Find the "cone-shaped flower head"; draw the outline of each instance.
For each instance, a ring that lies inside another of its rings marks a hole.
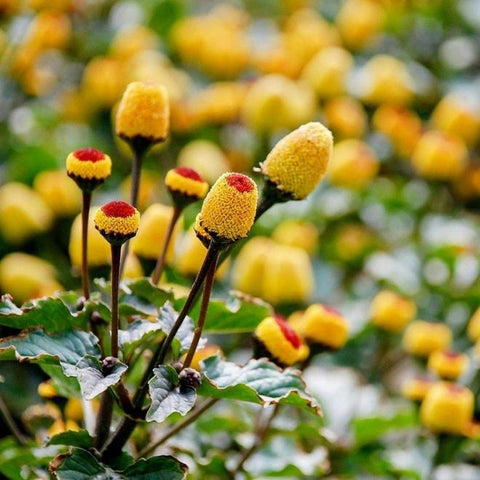
[[[112,163],[110,157],[98,149],[92,148],[83,148],[70,153],[67,158],[66,163],[67,175],[73,179],[83,191],[91,191],[106,180],[110,176]]]
[[[288,366],[303,360],[309,355],[309,348],[286,321],[279,316],[270,316],[261,321],[255,330],[254,337],[257,343],[257,356],[262,355],[266,355],[276,362],[283,366]]]
[[[204,200],[199,219],[199,226],[205,230],[214,240],[224,243],[231,243],[247,236],[255,220],[258,193],[255,182],[247,176],[237,173],[225,173],[217,180]]]
[[[433,351],[440,351],[448,349],[452,342],[452,332],[448,326],[444,324],[417,320],[409,324],[404,333],[403,340],[403,348],[410,354],[422,357],[428,357]]]
[[[168,171],[165,179],[165,183],[174,202],[177,206],[182,207],[204,198],[208,190],[208,185],[196,170],[186,167],[178,167]]]
[[[116,117],[116,134],[128,142],[150,144],[164,141],[168,135],[170,110],[167,90],[161,85],[155,83],[133,82],[127,86],[119,105]]]
[[[469,365],[469,357],[465,354],[448,350],[444,351],[435,351],[430,354],[428,361],[428,369],[435,373],[440,377],[447,380],[455,380],[461,376],[465,372]]]
[[[323,177],[329,162],[333,145],[333,137],[330,131],[319,122],[311,122],[300,127],[289,134],[278,142],[261,165],[261,171],[279,190],[294,199],[299,200],[303,199],[311,193]]]
[[[140,219],[140,215],[137,209],[125,202],[121,201],[112,201],[102,206],[96,213],[94,218],[95,226],[99,231],[107,240],[110,244],[120,245],[136,234],[139,227]]]

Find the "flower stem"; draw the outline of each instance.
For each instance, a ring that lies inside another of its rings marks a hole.
[[[144,148],[143,146],[132,146],[133,153],[133,157],[131,179],[131,183],[130,202],[133,207],[137,207],[140,184],[141,171],[143,162],[144,156],[148,148]],[[121,258],[120,267],[120,275],[122,274],[125,266],[126,259],[128,255],[129,247],[129,242],[128,240],[124,246]]]
[[[117,358],[118,358],[118,330],[119,326],[118,309],[119,284],[120,266],[121,245],[111,245],[112,267],[111,292],[111,356]]]
[[[82,283],[82,288],[85,299],[88,300],[90,296],[89,274],[88,269],[88,258],[87,254],[88,250],[88,227],[89,213],[91,201],[91,192],[82,191],[82,196],[82,265],[81,269]]]
[[[193,358],[199,342],[205,323],[209,302],[214,281],[214,279],[219,251],[213,260],[207,274],[204,287],[200,312],[198,322],[194,334],[194,336],[182,368],[186,368],[190,367]]]
[[[153,452],[157,448],[164,443],[173,436],[185,428],[192,423],[197,419],[206,411],[216,404],[220,400],[217,398],[211,398],[196,408],[187,416],[182,420],[178,422],[170,429],[158,440],[154,443],[145,447],[144,449],[140,451],[137,458],[143,457]]]
[[[156,365],[163,363],[171,344],[188,313],[193,305],[202,286],[206,276],[212,264],[218,257],[220,246],[212,242],[208,250],[201,268],[192,286],[191,290],[181,311],[168,335],[155,352],[146,370],[134,397],[133,402],[137,411],[141,411],[142,406],[148,390],[148,382]],[[111,439],[105,447],[102,453],[102,458],[107,459],[117,456],[129,438],[136,426],[137,421],[130,418],[124,418]]]
[[[182,210],[180,207],[174,205],[172,214],[165,237],[163,242],[162,249],[157,260],[155,268],[152,274],[152,284],[157,285],[161,277],[166,262],[166,258],[168,247],[170,243],[175,226],[181,214]]]
[[[94,441],[94,448],[100,449],[105,443],[107,439],[110,432],[111,420],[112,420],[114,403],[114,397],[108,388],[103,394],[101,398],[100,405],[97,415],[95,434]]]
[[[19,444],[23,445],[27,444],[28,439],[20,430],[14,420],[6,404],[0,395],[0,413],[4,420],[7,426]]]

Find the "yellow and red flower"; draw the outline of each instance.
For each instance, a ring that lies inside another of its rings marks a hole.
[[[190,203],[197,201],[205,197],[208,190],[208,185],[197,171],[188,167],[178,167],[168,171],[165,179],[165,183],[175,203],[179,206],[185,206]]]
[[[122,244],[137,233],[140,221],[140,215],[137,209],[125,202],[121,201],[113,201],[104,205],[96,212],[94,220],[96,229],[112,244]]]
[[[67,175],[73,179],[83,191],[90,191],[105,181],[111,175],[111,160],[109,156],[97,149],[91,147],[77,150],[68,155],[66,162]]]
[[[301,338],[281,316],[276,315],[268,317],[261,321],[255,330],[254,334],[254,338],[256,342],[256,350],[257,356],[264,355],[268,356],[274,361],[282,366],[292,365],[307,358],[309,354],[309,347],[303,342]]]

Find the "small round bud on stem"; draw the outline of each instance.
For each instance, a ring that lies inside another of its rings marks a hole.
[[[140,219],[140,215],[137,209],[125,202],[121,201],[113,201],[106,204],[96,211],[94,220],[96,229],[102,234],[109,243],[116,245],[121,245],[136,234],[138,230]]]
[[[94,148],[83,148],[70,153],[67,158],[66,163],[67,175],[74,180],[82,191],[86,192],[90,192],[95,188],[101,184],[110,176],[112,163],[110,157],[101,151]]]

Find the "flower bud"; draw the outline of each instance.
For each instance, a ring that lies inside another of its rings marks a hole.
[[[275,305],[285,303],[302,303],[308,300],[314,289],[314,278],[312,266],[308,255],[303,249],[281,245],[275,245],[266,256],[263,277],[257,277],[257,282],[261,282],[262,288],[261,298]]]
[[[46,231],[50,228],[53,218],[52,212],[46,203],[39,194],[24,184],[13,182],[4,185],[0,187],[0,218],[2,219],[0,223],[0,233],[7,242],[11,244],[21,244],[38,233]]]
[[[452,333],[450,329],[447,325],[419,320],[409,324],[404,333],[403,340],[403,348],[408,352],[414,355],[422,357],[428,357],[432,352],[447,349],[452,342]]]
[[[247,236],[254,223],[257,205],[257,187],[254,181],[245,175],[237,173],[226,173],[219,178],[205,198],[200,214],[200,225],[216,241],[220,242],[231,243]]]
[[[73,182],[66,176],[64,171],[60,170],[54,170],[50,171],[43,171],[36,176],[34,182],[34,189],[40,194],[43,199],[56,215],[60,217],[68,217],[73,215],[80,211],[81,207],[81,194]]]
[[[53,266],[47,262],[39,258],[23,253],[17,252],[6,255],[0,262],[0,291],[7,292],[12,295],[17,303],[22,303],[27,300],[44,296],[51,295],[56,291],[64,290],[55,279],[55,270]]]
[[[325,104],[324,111],[327,121],[329,129],[331,129],[336,138],[362,138],[367,130],[368,122],[368,118],[364,107],[361,102],[351,97],[343,96],[330,100]]]
[[[416,313],[416,306],[414,302],[402,297],[391,291],[383,290],[377,294],[373,300],[371,307],[371,321],[380,328],[392,332],[398,332],[404,328],[406,324],[412,320]]]
[[[328,178],[333,185],[354,189],[360,189],[365,188],[368,184],[377,174],[379,167],[379,161],[374,151],[365,142],[355,139],[348,139],[339,142],[335,145],[331,161],[328,170]]]
[[[165,184],[175,204],[180,207],[183,207],[189,204],[204,198],[208,190],[208,185],[194,169],[186,167],[178,167],[168,171],[165,180]]]
[[[299,200],[306,198],[315,188],[322,178],[328,166],[333,146],[333,138],[331,132],[319,122],[311,122],[300,127],[286,136],[278,142],[261,165],[261,172],[266,176],[267,180],[274,184],[277,189],[294,199]]]
[[[107,241],[113,245],[120,245],[127,241],[131,237],[135,236],[139,227],[140,219],[140,214],[134,207],[123,201],[112,201],[102,206],[96,213],[94,218],[95,228],[104,236]]]
[[[266,355],[281,366],[290,366],[307,358],[309,354],[309,348],[289,325],[285,320],[278,316],[274,317],[268,317],[262,320],[255,330],[254,335],[254,339],[258,342],[256,346],[256,357]]]
[[[309,343],[336,350],[343,347],[348,337],[348,324],[341,314],[333,308],[319,304],[315,304],[306,309],[303,315],[296,318],[293,325],[299,335]]]
[[[316,252],[318,245],[318,231],[316,226],[312,223],[299,220],[290,219],[282,222],[276,227],[272,234],[272,239],[278,243],[284,245],[300,248],[310,255],[312,255]]]
[[[185,368],[180,372],[179,376],[179,380],[180,390],[184,391],[188,389],[197,389],[201,382],[201,377],[200,373],[196,370],[192,368]]]
[[[84,148],[73,152],[68,155],[66,162],[67,175],[73,179],[83,191],[91,191],[106,180],[111,175],[111,160],[109,156],[94,148]]]
[[[463,141],[459,137],[441,132],[435,131],[429,131],[421,136],[413,152],[411,161],[416,171],[422,176],[429,179],[442,180],[454,180],[461,176],[467,167],[468,163],[468,151]]]
[[[402,395],[406,398],[415,402],[422,402],[429,390],[436,382],[425,378],[415,378],[407,381],[403,384],[402,389]]]
[[[172,214],[172,208],[156,202],[146,209],[142,216],[137,236],[132,241],[131,246],[134,253],[139,257],[155,260],[158,258],[159,248],[163,243]],[[179,233],[182,227],[182,220],[179,220],[173,232],[172,237],[167,250],[166,260],[169,264],[173,259],[176,240]]]
[[[420,417],[421,423],[434,432],[456,435],[460,435],[464,433],[468,425],[472,421],[474,406],[474,398],[473,394],[468,388],[446,382],[438,382],[429,389],[422,403],[420,411]]]
[[[123,95],[117,112],[116,121],[116,134],[123,139],[131,143],[139,143],[150,145],[158,142],[162,142],[167,138],[169,126],[169,104],[167,90],[162,86],[154,83],[132,82],[127,87]]]
[[[451,351],[433,351],[429,357],[428,362],[428,369],[436,374],[443,379],[448,380],[455,380],[464,374],[463,373],[467,370],[469,363],[468,355]]]

